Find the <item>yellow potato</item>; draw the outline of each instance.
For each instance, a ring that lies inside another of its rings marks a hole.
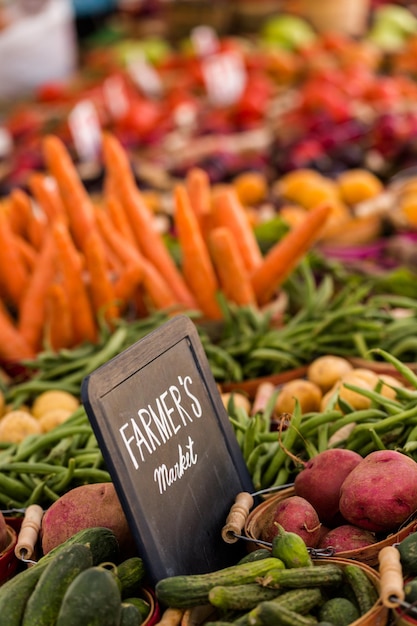
[[[228,404],[232,396],[234,402],[236,406],[240,406],[249,414],[251,407],[251,403],[247,396],[242,393],[238,392],[223,392],[221,396],[223,404],[226,409],[228,408]]]
[[[48,390],[37,396],[32,405],[32,415],[38,419],[44,414],[51,410],[60,409],[66,409],[72,413],[79,407],[80,403],[79,399],[75,396],[63,390]]]
[[[293,413],[295,406],[296,398],[303,414],[304,413],[320,410],[320,405],[322,398],[322,392],[319,386],[313,382],[302,378],[286,382],[279,391],[275,405],[275,410],[279,413]]]
[[[41,415],[38,419],[40,425],[43,432],[48,432],[56,427],[61,424],[68,419],[72,412],[64,408],[57,408],[46,412]]]
[[[347,383],[368,391],[373,390],[375,385],[370,382],[370,379],[360,374],[356,374],[354,370],[344,376],[340,383],[339,392],[339,398],[344,400],[356,410],[360,410],[369,408],[371,404],[371,400],[358,392],[349,389],[344,385]]]
[[[38,420],[31,415],[27,410],[12,410],[5,414],[0,420],[0,441],[15,443],[19,443],[29,435],[36,434],[41,434],[42,431]]]
[[[397,395],[395,389],[395,387],[399,388],[404,387],[404,384],[399,380],[393,376],[386,374],[380,374],[379,379],[384,383],[381,388],[381,394],[385,397],[392,399],[396,399]]]
[[[307,370],[307,378],[319,386],[322,390],[324,394],[335,385],[334,384],[338,381],[347,373],[353,370],[352,364],[346,359],[342,357],[331,355],[323,355],[323,356],[316,358],[309,366]]]

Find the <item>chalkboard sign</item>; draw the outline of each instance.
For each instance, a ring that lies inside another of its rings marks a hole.
[[[221,531],[236,496],[240,491],[254,492],[253,486],[194,323],[186,315],[177,315],[85,378],[82,385],[82,400],[96,436],[137,545],[152,583],[172,575],[204,573],[235,564],[245,551],[244,542],[228,544],[222,540]]]

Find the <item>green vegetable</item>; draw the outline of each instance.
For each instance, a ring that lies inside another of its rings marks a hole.
[[[272,587],[300,588],[305,587],[314,587],[337,586],[343,581],[343,574],[342,570],[338,565],[332,564],[326,564],[324,565],[310,566],[287,569],[272,569],[265,574],[263,581],[264,585]]]
[[[379,595],[374,585],[363,570],[359,566],[352,563],[344,567],[344,575],[353,591],[362,616],[374,606],[378,599]]]
[[[279,524],[277,524],[278,531],[272,541],[272,555],[282,560],[287,568],[312,567],[313,563],[306,545],[303,539],[295,533],[286,530]]]
[[[210,589],[208,596],[209,603],[218,608],[224,610],[248,610],[254,608],[259,602],[272,599],[282,593],[282,590],[269,588],[255,582],[238,585],[218,585]]]
[[[41,574],[36,585],[27,602],[22,621],[22,626],[54,626],[57,618],[63,597],[70,583],[84,570],[93,565],[92,553],[86,544],[69,544],[57,554],[48,564]]]
[[[258,604],[250,613],[248,617],[248,622],[249,626],[315,626],[317,622],[316,618],[307,617],[300,614],[289,608],[275,604],[273,601],[266,601]]]
[[[122,597],[123,599],[129,596],[133,596],[138,593],[145,576],[145,566],[142,558],[137,556],[126,559],[119,564],[118,563],[116,575],[120,585]]]
[[[134,605],[130,603],[121,603],[121,611],[120,620],[117,626],[139,626],[143,621],[142,616],[138,608]]]
[[[79,626],[83,624],[90,626],[118,626],[121,614],[121,596],[119,587],[114,573],[110,570],[100,566],[94,566],[80,573],[68,587],[63,599],[55,626]]]
[[[336,597],[330,599],[324,603],[319,612],[319,619],[322,621],[329,622],[335,626],[347,626],[358,619],[360,618],[360,613],[357,607],[349,600],[343,597]]]
[[[269,558],[271,556],[271,552],[269,549],[265,548],[260,548],[250,552],[246,555],[240,559],[239,564],[246,563],[258,560],[261,560],[265,558]]]
[[[40,559],[37,564],[19,573],[10,579],[0,587],[0,613],[3,623],[9,626],[20,626],[26,604],[34,589],[41,575],[51,561],[63,550],[69,545],[78,543],[87,545],[90,550],[94,564],[117,558],[118,552],[118,544],[114,533],[108,528],[95,527],[80,531]]]
[[[221,569],[207,574],[187,575],[182,575],[165,578],[157,582],[155,588],[157,599],[163,604],[175,608],[187,608],[207,603],[210,590],[217,585],[240,584],[251,582],[255,582],[258,578],[266,575],[271,569],[276,568],[277,560],[273,556],[265,559],[248,563],[240,564]]]

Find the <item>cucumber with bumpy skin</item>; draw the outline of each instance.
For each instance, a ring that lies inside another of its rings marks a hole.
[[[119,549],[116,537],[112,530],[102,527],[93,527],[80,531],[42,557],[37,564],[15,575],[0,587],[0,614],[2,622],[8,626],[20,626],[23,616],[26,604],[42,573],[50,561],[63,550],[66,546],[78,543],[87,545],[92,553],[93,564],[117,558]]]
[[[120,620],[122,603],[119,585],[113,572],[105,567],[95,566],[81,572],[69,586],[64,596],[55,626],[79,626],[83,625],[94,626],[118,626]]]
[[[359,566],[352,563],[344,567],[344,574],[353,591],[362,616],[374,606],[378,599],[379,595],[375,587],[364,571]]]
[[[205,574],[185,575],[172,576],[158,581],[155,588],[157,598],[161,604],[175,608],[188,608],[207,603],[210,589],[218,585],[239,584],[254,582],[260,577],[266,576],[271,569],[276,569],[278,560],[273,556],[261,560],[248,563],[238,564]]]
[[[73,544],[67,546],[52,559],[42,573],[36,585],[27,602],[22,621],[22,626],[54,626],[57,618],[63,597],[70,583],[84,570],[93,565],[91,550],[85,544]]]
[[[277,523],[278,532],[274,537],[272,541],[272,555],[282,560],[287,568],[309,567],[313,567],[313,563],[310,554],[304,541],[301,536],[293,532],[285,530],[284,527]]]
[[[336,586],[342,583],[343,579],[343,571],[337,564],[327,564],[325,565],[309,566],[290,569],[274,569],[269,571],[265,576],[262,582],[265,586],[276,587],[298,588],[305,587],[315,587]]]
[[[248,617],[248,622],[249,626],[314,626],[318,623],[316,619],[302,615],[286,607],[280,606],[271,601],[266,601],[258,604],[250,613]]]

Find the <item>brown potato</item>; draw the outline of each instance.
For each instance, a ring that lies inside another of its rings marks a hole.
[[[305,413],[319,410],[322,397],[322,392],[319,386],[309,380],[301,379],[295,379],[284,384],[279,391],[275,405],[275,410],[279,413],[293,413],[295,406],[295,398],[299,402],[302,413]]]
[[[349,361],[342,357],[330,355],[324,355],[314,360],[309,366],[307,370],[307,378],[319,386],[324,393],[331,389],[345,374],[351,371],[353,367]]]

